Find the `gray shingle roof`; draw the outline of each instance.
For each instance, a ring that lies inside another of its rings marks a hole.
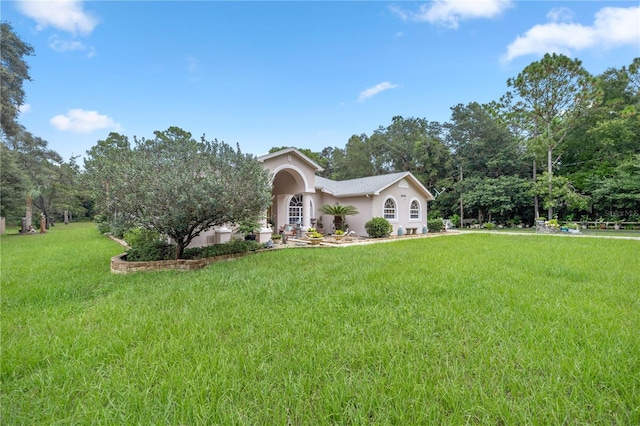
[[[376,194],[397,181],[411,174],[408,172],[400,172],[396,173],[360,178],[341,181],[336,181],[321,177],[316,176],[316,188],[329,193],[337,197],[344,196],[354,196],[370,194]]]

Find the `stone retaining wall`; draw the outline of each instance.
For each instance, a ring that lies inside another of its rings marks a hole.
[[[200,269],[209,265],[220,261],[227,260],[244,256],[250,253],[241,253],[218,256],[209,258],[188,260],[182,259],[177,260],[155,261],[143,261],[133,262],[124,260],[126,253],[115,256],[111,258],[111,273],[124,274],[145,271],[176,270],[184,270],[186,271]]]

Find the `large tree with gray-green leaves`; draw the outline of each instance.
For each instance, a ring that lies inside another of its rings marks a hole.
[[[217,140],[207,141],[203,136],[200,141],[193,139],[190,133],[176,127],[171,127],[164,132],[156,131],[153,139],[135,139],[135,146],[130,149],[126,140],[118,135],[110,135],[111,142],[104,142],[89,153],[87,174],[95,189],[104,188],[103,193],[96,193],[101,206],[111,213],[117,212],[118,217],[129,227],[135,226],[156,231],[173,239],[176,244],[176,259],[181,258],[185,247],[200,233],[214,226],[237,222],[249,218],[254,219],[264,214],[271,201],[270,175],[254,157]]]

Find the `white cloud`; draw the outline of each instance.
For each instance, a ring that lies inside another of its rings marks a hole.
[[[97,19],[84,11],[82,1],[76,0],[51,0],[43,1],[21,0],[18,4],[19,10],[25,15],[35,20],[38,24],[37,29],[41,30],[49,26],[74,34],[90,34],[98,23]]]
[[[607,7],[597,11],[592,26],[587,26],[570,22],[553,22],[537,25],[528,30],[524,35],[518,37],[508,47],[502,59],[507,62],[521,56],[532,55],[543,55],[547,53],[559,53],[570,55],[572,50],[581,50],[592,48],[607,49],[624,45],[631,45],[640,46],[640,7],[619,8],[613,7]],[[547,16],[554,20],[561,16],[564,20],[569,16],[565,11],[560,15],[553,11]]]
[[[109,128],[118,131],[120,128],[120,124],[115,122],[112,118],[106,115],[99,114],[97,111],[86,111],[82,109],[70,109],[66,115],[57,115],[50,120],[50,124],[59,130],[64,131],[70,131],[76,133],[89,133],[95,130]]]
[[[54,36],[49,39],[49,47],[57,52],[80,51],[87,49],[85,45],[81,42],[73,40],[70,41],[62,40],[56,36]]]
[[[421,22],[428,22],[434,24],[441,25],[451,29],[458,28],[460,21],[473,19],[492,18],[499,15],[511,6],[511,0],[477,0],[471,1],[449,0],[437,0],[420,6],[418,12],[408,12],[395,6],[389,8],[403,20],[411,20]]]
[[[30,111],[31,109],[31,105],[29,104],[23,104],[18,107],[19,112],[21,113],[25,113]]]
[[[94,57],[96,53],[94,47],[88,47],[80,41],[74,40],[63,40],[55,35],[49,38],[49,47],[59,53],[70,52],[87,52],[87,57],[90,58]]]
[[[367,99],[372,97],[386,90],[393,89],[399,87],[399,85],[388,82],[378,83],[376,86],[367,89],[363,91],[359,94],[358,101],[363,103]]]
[[[547,13],[547,17],[550,21],[554,22],[571,21],[574,15],[573,11],[571,9],[564,7],[560,7],[558,8],[553,8]]]

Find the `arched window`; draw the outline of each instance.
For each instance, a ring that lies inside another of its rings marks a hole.
[[[419,220],[421,215],[420,214],[420,205],[418,201],[419,200],[413,200],[410,205],[410,212],[409,212],[411,221],[412,220]]]
[[[289,224],[302,224],[303,216],[303,198],[302,194],[299,194],[292,196],[292,197],[289,203]]]
[[[387,198],[384,203],[383,213],[383,217],[388,220],[395,220],[396,218],[396,205],[395,201],[391,198]]]

